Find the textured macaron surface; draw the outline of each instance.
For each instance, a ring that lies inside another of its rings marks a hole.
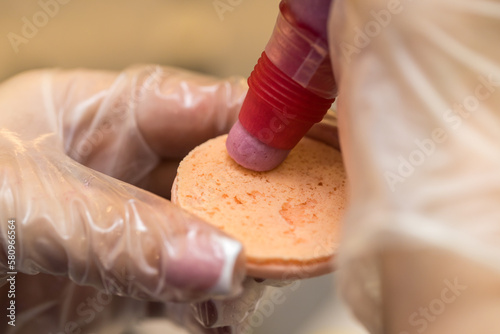
[[[340,152],[320,142],[307,138],[302,139],[283,163],[273,170],[265,172],[256,172],[245,168],[236,163],[227,152],[225,144],[227,136],[224,135],[208,141],[191,151],[180,164],[174,191],[177,204],[187,210],[219,228],[242,243],[245,249],[247,260],[254,263],[285,263],[296,264],[326,261],[332,258],[336,251],[340,230],[340,221],[346,206],[346,176]]]

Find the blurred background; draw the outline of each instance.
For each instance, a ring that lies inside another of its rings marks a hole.
[[[84,67],[114,69],[119,70],[134,63],[156,63],[183,67],[222,76],[235,75],[248,76],[270,36],[278,10],[278,0],[144,0],[140,1],[126,0],[119,1],[75,0],[1,0],[0,5],[0,80],[28,69],[43,67]]]
[[[278,11],[278,0],[149,0],[136,1],[128,0],[84,0],[1,0],[0,5],[0,81],[26,70],[45,67],[74,68],[78,67],[98,69],[121,70],[132,64],[143,63],[154,63],[185,68],[218,76],[248,76],[270,37]],[[296,289],[282,288],[285,294],[285,302],[268,314],[262,313],[262,322],[256,317],[253,334],[355,334],[366,333],[352,318],[344,305],[340,302],[335,290],[335,274],[314,279],[302,281]],[[170,333],[186,333],[161,320],[144,322],[133,332],[143,334]]]

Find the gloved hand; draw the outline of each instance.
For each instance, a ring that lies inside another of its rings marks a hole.
[[[330,17],[329,43],[339,89],[338,108],[340,140],[351,189],[350,206],[345,219],[339,259],[341,290],[356,314],[373,334],[500,333],[500,296],[498,288],[500,281],[500,226],[499,222],[500,184],[500,49],[496,44],[500,23],[499,2],[490,0],[350,1],[334,1]]]
[[[214,136],[227,132],[234,121],[247,89],[244,81],[239,79],[219,80],[174,69],[140,65],[118,75],[110,72],[46,70],[22,74],[0,85],[0,143],[1,147],[0,240],[1,309],[5,311],[15,300],[15,327],[8,325],[9,318],[3,317],[0,327],[2,333],[74,333],[95,330],[104,333],[119,333],[138,317],[150,315],[152,309],[166,309],[171,317],[196,332],[215,333],[219,330],[205,330],[194,321],[197,309],[206,312],[205,304],[169,304],[161,306],[147,302],[195,302],[220,295],[229,296],[239,294],[244,274],[242,246],[210,226],[174,206],[168,201],[134,185],[168,196],[178,161],[195,146]],[[260,295],[261,286],[243,293],[252,300],[244,310],[229,317],[234,323],[240,322]],[[6,296],[15,287],[15,299]]]

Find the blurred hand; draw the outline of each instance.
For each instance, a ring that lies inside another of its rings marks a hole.
[[[340,1],[334,1],[330,19],[330,49],[339,90],[338,107],[340,140],[350,186],[350,206],[346,214],[339,256],[341,290],[357,316],[372,333],[396,334],[483,333],[499,333],[500,295],[499,291],[500,227],[498,222],[500,197],[500,113],[500,50],[496,45],[496,32],[500,27],[500,7],[498,1],[432,0],[408,1]]]

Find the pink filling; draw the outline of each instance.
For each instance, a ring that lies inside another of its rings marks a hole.
[[[237,121],[232,128],[228,136],[226,143],[226,147],[230,156],[239,164],[244,167],[256,171],[265,171],[272,170],[284,161],[291,150],[280,149],[269,146],[263,143],[254,137]]]

